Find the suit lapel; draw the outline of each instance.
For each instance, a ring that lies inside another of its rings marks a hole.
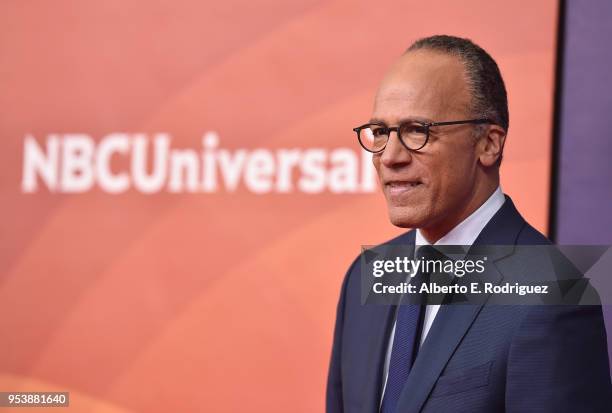
[[[363,345],[368,347],[365,352],[366,358],[368,365],[366,380],[363,388],[364,396],[363,413],[370,413],[378,411],[382,392],[384,365],[389,336],[392,328],[395,310],[395,306],[389,305],[369,305],[373,307],[369,321],[370,329],[372,333],[368,342]]]
[[[364,345],[364,356],[368,363],[368,367],[363,389],[364,395],[364,402],[362,412],[367,413],[378,412],[382,395],[384,366],[389,339],[395,317],[396,305],[384,305],[366,304],[369,308],[368,315],[368,319],[363,321],[367,323],[372,334],[368,335],[369,339]],[[389,243],[400,245],[409,245],[414,246],[415,240],[415,231],[411,231]]]
[[[429,332],[419,352],[406,383],[398,404],[402,412],[419,412],[445,366],[480,311],[489,295],[479,294],[476,302],[468,304],[446,305],[441,306]],[[495,267],[491,266],[487,271],[486,277],[490,282],[499,283],[502,277]],[[467,284],[479,281],[475,278],[464,276],[458,284]]]
[[[416,413],[420,411],[442,371],[452,355],[472,324],[488,298],[487,294],[479,294],[473,304],[457,305],[445,305],[441,306],[427,337],[420,349],[401,396],[398,405],[398,411],[409,413]],[[500,282],[503,277],[494,263],[512,253],[517,236],[525,222],[516,210],[510,198],[506,196],[506,202],[488,223],[473,245],[509,245],[507,249],[496,248],[495,253],[488,257],[493,261],[493,265],[488,265],[484,278],[496,284]],[[457,281],[460,285],[468,285],[472,282],[479,282],[481,277],[467,275]]]

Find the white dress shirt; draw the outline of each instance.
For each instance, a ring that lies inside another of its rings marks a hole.
[[[499,186],[488,199],[475,211],[469,216],[436,242],[433,245],[454,245],[471,246],[479,235],[482,230],[504,203],[505,198]],[[425,311],[423,326],[420,339],[420,345],[422,345],[433,323],[439,309],[441,305],[427,305]],[[394,322],[387,349],[384,366],[383,395],[386,385],[390,360],[394,338],[395,330],[395,322]],[[421,233],[419,229],[416,229],[415,247],[426,245],[431,245]]]

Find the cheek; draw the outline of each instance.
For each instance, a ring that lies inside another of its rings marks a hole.
[[[372,157],[372,162],[374,166],[378,173],[380,162],[380,156],[376,154],[373,154]]]
[[[380,159],[380,155],[378,154],[373,154],[372,158],[372,162],[378,176],[380,177],[380,163],[381,165]]]
[[[469,188],[470,184],[473,180],[474,164],[475,160],[473,154],[467,153],[463,156],[459,156],[455,153],[440,153],[435,155],[433,159],[436,159],[430,169],[432,176],[432,197],[434,202],[449,198],[458,197],[465,193]]]

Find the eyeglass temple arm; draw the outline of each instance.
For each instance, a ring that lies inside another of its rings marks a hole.
[[[445,125],[462,124],[470,123],[475,124],[491,123],[493,122],[489,119],[474,119],[470,120],[452,121],[438,122],[434,122],[426,123],[427,126],[441,126]]]

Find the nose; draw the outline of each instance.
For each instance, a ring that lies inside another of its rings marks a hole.
[[[396,131],[391,131],[385,148],[381,155],[381,163],[388,168],[397,168],[410,163],[412,160],[412,153],[401,143]]]

